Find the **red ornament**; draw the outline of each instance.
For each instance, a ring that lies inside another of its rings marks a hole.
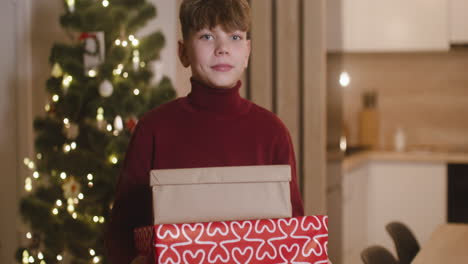
[[[126,119],[125,124],[126,128],[131,132],[129,133],[133,133],[133,132],[135,128],[137,123],[138,123],[138,119],[136,117],[132,116]]]

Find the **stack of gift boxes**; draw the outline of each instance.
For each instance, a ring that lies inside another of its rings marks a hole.
[[[153,191],[154,226],[135,229],[135,245],[140,255],[150,255],[155,264],[197,263],[251,263],[260,264],[283,263],[328,263],[327,247],[328,237],[327,216],[317,215],[313,216],[291,217],[291,206],[289,190],[290,170],[289,165],[270,165],[264,166],[219,167],[186,169],[151,170],[151,184]]]

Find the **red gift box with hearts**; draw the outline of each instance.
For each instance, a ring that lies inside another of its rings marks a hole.
[[[217,263],[230,263],[234,264],[245,263],[265,264],[278,263],[295,263],[310,264],[328,263],[327,245],[328,241],[328,216],[307,216],[290,218],[235,221],[199,223],[187,224],[163,224],[153,226],[153,238],[152,252],[148,252],[150,243],[138,241],[138,236],[147,241],[149,228],[142,228],[135,231],[136,245],[141,254],[153,253],[155,259],[155,263],[164,264],[188,263],[192,264]]]

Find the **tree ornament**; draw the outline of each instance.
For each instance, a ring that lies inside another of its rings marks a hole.
[[[79,41],[83,41],[84,49],[83,62],[85,74],[91,77],[95,76],[96,70],[100,64],[104,62],[105,53],[104,32],[83,32],[79,37]]]
[[[63,195],[67,200],[70,198],[72,199],[77,198],[79,194],[81,191],[81,187],[80,183],[76,181],[74,177],[69,177],[69,179],[62,185]]]
[[[125,127],[126,125],[127,131],[128,129],[130,133],[133,133],[137,123],[138,123],[138,119],[134,116],[132,116],[128,118],[127,119],[125,123]]]
[[[121,131],[123,130],[123,122],[121,116],[117,115],[114,120],[114,129],[120,132]]]
[[[136,71],[137,71],[140,65],[140,55],[138,50],[136,48],[133,52],[133,56],[132,60],[133,64],[133,70]]]
[[[54,63],[54,64],[51,71],[51,76],[55,78],[59,78],[59,77],[63,76],[63,71],[61,67],[58,63]]]
[[[65,125],[64,126],[62,130],[63,134],[65,135],[67,139],[72,140],[76,139],[78,137],[79,133],[79,128],[78,124],[74,123],[70,123]]]
[[[113,91],[113,86],[111,82],[109,80],[105,79],[100,85],[99,88],[99,92],[102,97],[108,97],[112,95]]]

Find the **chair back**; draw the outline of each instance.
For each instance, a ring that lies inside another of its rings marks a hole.
[[[382,246],[375,245],[367,248],[363,250],[361,254],[361,258],[364,263],[365,264],[398,264],[398,262],[391,252]]]
[[[389,234],[393,240],[400,264],[410,264],[418,252],[419,252],[420,248],[419,244],[415,237],[409,228],[404,224],[400,222],[392,222],[386,225],[386,229]]]

